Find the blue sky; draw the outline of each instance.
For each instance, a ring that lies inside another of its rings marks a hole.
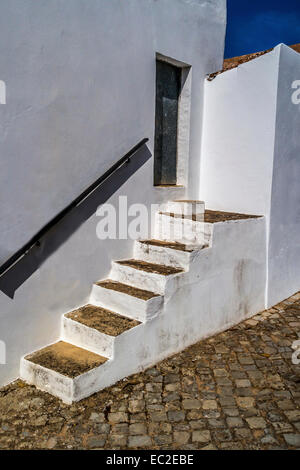
[[[225,55],[225,58],[227,58],[260,51],[271,48],[280,43],[285,43],[289,45],[300,43],[300,0],[227,0],[228,20]]]

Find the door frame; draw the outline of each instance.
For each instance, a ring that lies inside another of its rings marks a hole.
[[[156,62],[159,61],[166,62],[176,67],[181,69],[181,84],[178,102],[177,145],[177,160],[176,183],[173,187],[179,186],[182,187],[186,187],[188,182],[189,158],[190,136],[191,104],[192,78],[192,66],[188,64],[170,57],[168,57],[159,53],[156,53]],[[160,187],[159,185],[155,185],[153,186]]]

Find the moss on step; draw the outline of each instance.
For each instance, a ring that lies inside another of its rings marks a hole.
[[[184,270],[175,268],[168,266],[144,262],[145,261],[130,259],[132,260],[117,261],[118,264],[134,268],[135,269],[143,271],[150,273],[158,274],[167,276],[177,274],[183,272],[183,271]]]
[[[204,221],[207,223],[213,223],[230,221],[237,220],[243,220],[257,218],[258,218],[262,216],[245,214],[226,212],[220,211],[206,210],[205,212]]]
[[[164,215],[175,218],[179,218],[196,221],[200,222],[211,223],[211,224],[216,223],[229,221],[250,219],[263,217],[259,215],[254,215],[235,213],[219,211],[209,210],[205,210],[204,219],[205,220],[201,220],[202,215],[186,215],[161,212],[162,215]]]
[[[66,318],[76,321],[90,328],[96,329],[98,331],[107,335],[115,337],[139,325],[140,322],[120,315],[100,307],[98,307],[91,305],[87,305],[66,315]]]
[[[116,281],[108,280],[104,280],[106,281],[101,281],[96,283],[97,286],[108,289],[112,290],[132,296],[145,301],[149,300],[152,298],[157,297],[160,295],[158,294],[131,286]]]
[[[168,248],[180,251],[188,252],[190,253],[194,251],[193,249],[189,249],[187,245],[177,242],[172,242],[156,240],[142,240],[141,243],[147,245],[151,245],[166,248]]]
[[[100,366],[108,360],[106,358],[91,352],[62,341],[56,343],[31,354],[25,357],[25,359],[38,365],[55,371],[70,378],[74,378],[90,370]]]

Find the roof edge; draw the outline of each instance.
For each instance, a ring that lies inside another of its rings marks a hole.
[[[217,76],[225,72],[233,69],[238,67],[243,64],[251,61],[262,56],[267,54],[271,52],[279,46],[284,45],[290,48],[299,53],[300,53],[300,43],[290,46],[288,46],[282,43],[277,46],[273,48],[264,51],[238,56],[231,58],[225,59],[223,65],[223,69],[213,73],[207,76],[207,80],[210,81],[214,80]]]

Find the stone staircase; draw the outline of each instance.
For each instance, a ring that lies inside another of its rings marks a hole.
[[[205,211],[204,203],[197,201],[175,201],[167,204],[156,214],[155,229],[155,239],[135,241],[133,259],[113,261],[109,279],[94,283],[88,304],[62,316],[61,340],[21,359],[21,379],[70,403],[80,400],[132,374],[136,373],[205,336],[228,326],[224,319],[213,326],[209,320],[209,330],[199,323],[201,312],[200,301],[202,288],[204,304],[207,294],[205,270],[209,281],[213,276],[208,268],[212,250],[214,225],[231,224],[231,231],[237,223],[259,224],[259,219],[253,216]],[[199,295],[198,301],[194,301],[195,293]],[[243,225],[245,233],[250,229]],[[256,314],[257,310],[245,314]]]

